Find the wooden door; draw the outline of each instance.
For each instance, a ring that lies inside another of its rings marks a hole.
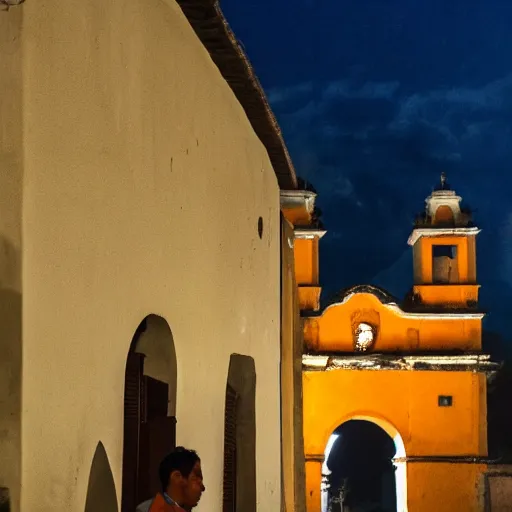
[[[224,469],[223,492],[223,512],[236,512],[236,494],[237,472],[236,428],[237,404],[237,395],[234,389],[228,383],[226,391],[225,416],[224,449]]]
[[[128,357],[126,371],[124,407],[124,424],[123,467],[121,512],[133,512],[138,504],[152,497],[161,490],[158,471],[160,461],[176,447],[176,418],[167,416],[168,410],[169,388],[168,384],[144,375],[144,354],[131,352]]]
[[[167,416],[168,408],[169,387],[167,383],[145,376],[144,380],[145,400],[145,416],[141,424],[140,449],[140,466],[141,470],[139,480],[139,498],[143,501],[152,497],[161,490],[161,484],[159,479],[158,470],[161,460],[176,448],[176,418]]]
[[[138,484],[140,472],[140,428],[144,414],[144,403],[143,374],[144,354],[130,352],[127,359],[125,382],[124,410],[123,466],[121,512],[133,512],[140,502],[138,494]]]

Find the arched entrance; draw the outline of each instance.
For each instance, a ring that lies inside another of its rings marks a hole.
[[[334,431],[326,445],[324,462],[322,467],[321,508],[322,512],[397,512],[407,511],[405,452],[404,444],[398,432],[389,425],[366,418],[353,418],[343,423]]]
[[[137,505],[155,495],[160,489],[158,474],[158,466],[162,458],[175,447],[176,426],[177,363],[172,333],[165,319],[151,314],[143,320],[137,329],[132,340],[127,360],[125,378],[123,455],[122,512],[133,512]]]

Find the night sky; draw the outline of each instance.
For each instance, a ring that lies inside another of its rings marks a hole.
[[[438,181],[441,171],[447,172],[449,182],[475,212],[475,221],[483,230],[478,239],[478,267],[482,307],[491,312],[484,326],[508,339],[506,318],[512,309],[512,175],[509,171],[512,155],[512,2],[505,0],[431,0],[423,3],[406,0],[294,0],[222,0],[221,6],[229,22],[246,51],[274,109],[299,175],[313,183],[319,194],[318,201],[328,233],[321,242],[321,278],[325,298],[344,287],[364,283],[378,284],[401,299],[412,284],[412,253],[406,243],[415,214],[423,210],[424,200]]]

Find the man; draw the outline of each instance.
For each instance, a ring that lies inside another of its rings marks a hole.
[[[164,458],[160,464],[159,471],[159,475],[162,488],[162,492],[158,493],[154,499],[144,502],[137,507],[136,512],[190,512],[198,503],[202,494],[205,490],[203,483],[203,478],[200,459],[195,451],[186,449],[183,447],[177,447],[173,452]]]

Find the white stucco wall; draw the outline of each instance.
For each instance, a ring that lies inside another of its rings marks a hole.
[[[21,251],[22,165],[22,126],[21,117],[22,91],[21,28],[22,17],[20,12],[12,11],[7,14],[0,11],[0,327],[0,487],[8,488],[13,506],[19,507],[20,459],[21,363],[21,324],[22,320],[21,305]]]
[[[120,496],[124,373],[127,350],[137,325],[150,312],[165,317],[173,333],[178,365],[177,442],[198,450],[202,459],[207,490],[197,511],[221,511],[224,395],[230,354],[234,352],[254,357],[257,375],[257,492],[260,512],[280,510],[279,355],[279,190],[266,152],[255,135],[243,111],[175,2],[160,0],[28,0],[23,6],[23,88],[24,166],[23,191],[23,345],[22,512],[83,511],[91,461],[98,441],[104,444]],[[260,215],[264,221],[263,240],[258,237],[257,226]]]

